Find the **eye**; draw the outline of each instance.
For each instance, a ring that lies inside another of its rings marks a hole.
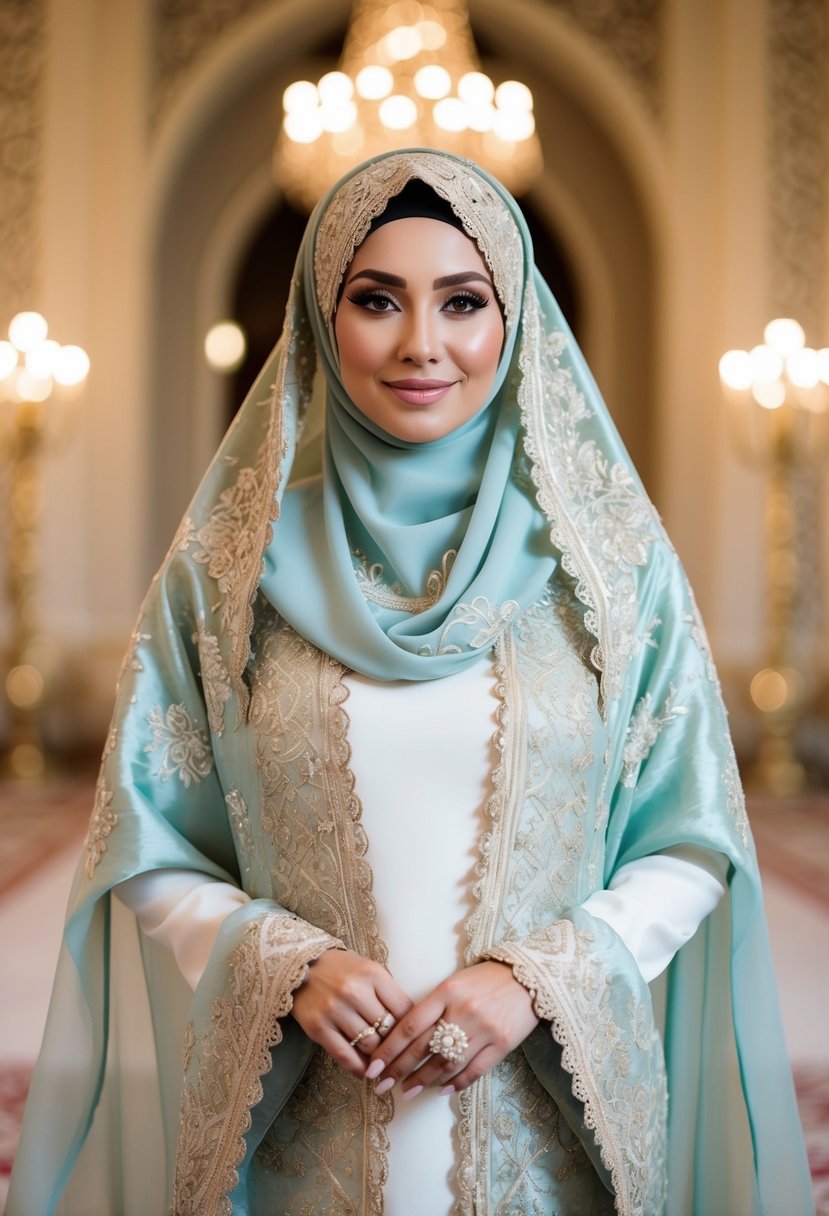
[[[347,294],[347,298],[354,304],[371,312],[384,313],[400,310],[397,301],[389,293],[376,289],[371,289]]]
[[[468,315],[487,306],[490,302],[488,297],[473,291],[464,290],[453,294],[447,298],[443,305],[443,309],[451,314],[460,315]]]

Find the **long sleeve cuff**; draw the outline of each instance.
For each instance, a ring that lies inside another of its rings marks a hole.
[[[692,937],[705,917],[716,907],[725,892],[728,861],[724,854],[693,846],[681,846],[624,864],[613,876],[607,889],[594,893],[581,905],[590,915],[602,920],[614,929],[633,957],[645,981],[649,983],[665,970],[680,947]]]
[[[144,933],[172,953],[181,972],[191,989],[195,989],[203,973],[221,925],[229,914],[250,901],[250,897],[237,887],[205,875],[185,870],[157,870],[135,876],[113,888],[119,899],[134,912]]]

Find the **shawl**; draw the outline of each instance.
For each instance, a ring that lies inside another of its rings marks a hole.
[[[373,636],[383,665],[395,646],[408,662],[423,658],[437,679],[469,655],[495,648],[501,709],[498,752],[469,925],[467,959],[498,958],[531,990],[542,1022],[507,1067],[461,1095],[460,1213],[511,1211],[507,1143],[531,1154],[526,1137],[560,1111],[622,1216],[810,1213],[810,1186],[780,1022],[756,863],[716,673],[692,593],[557,305],[533,266],[529,239],[514,200],[476,166],[447,154],[416,150],[383,157],[355,171],[316,209],[297,265],[284,332],[204,478],[143,604],[125,659],[83,856],[73,889],[44,1046],[32,1086],[7,1213],[97,1212],[256,1213],[262,1151],[284,1165],[287,1149],[273,1129],[302,1125],[299,1078],[328,1065],[290,1017],[292,993],[321,952],[339,944],[384,962],[374,918],[367,847],[349,765],[343,675],[353,660],[321,646],[273,606],[270,574],[279,569],[280,513],[321,358],[331,402],[337,370],[329,329],[340,277],[372,221],[411,177],[421,178],[448,202],[489,263],[510,335],[486,419],[510,435],[509,473],[496,493],[511,495],[530,530],[542,519],[548,539],[543,582],[529,604],[475,558],[451,581],[439,579],[427,628],[448,643],[390,644],[386,617]],[[728,896],[649,992],[619,938],[579,906],[624,863],[683,842],[724,852],[730,863]],[[226,919],[192,1000],[173,963],[143,937],[110,889],[135,874],[163,867],[185,868],[241,884],[253,900]],[[357,1081],[328,1120],[329,1143],[344,1142],[353,1194],[333,1209],[381,1214],[387,1103]],[[532,1118],[505,1119],[512,1073],[522,1067],[541,1087]],[[312,447],[330,443],[310,425]]]

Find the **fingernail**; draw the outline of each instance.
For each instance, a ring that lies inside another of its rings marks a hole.
[[[375,1088],[375,1092],[377,1095],[381,1095],[391,1089],[394,1084],[394,1078],[390,1077],[387,1077],[380,1082]]]
[[[439,1096],[448,1096],[454,1093],[454,1085],[448,1084],[439,1091]]]
[[[385,1062],[379,1059],[375,1059],[369,1066],[366,1071],[365,1076],[366,1080],[374,1080],[381,1074],[385,1067]]]
[[[423,1085],[417,1085],[402,1093],[403,1100],[409,1100],[414,1098],[423,1091]]]

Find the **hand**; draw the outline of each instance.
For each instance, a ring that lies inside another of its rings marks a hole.
[[[461,1091],[493,1067],[528,1036],[538,1023],[529,992],[515,979],[509,965],[495,961],[486,961],[454,973],[408,1011],[373,1054],[367,1073],[369,1080],[382,1076],[377,1090],[384,1093],[397,1081],[408,1081],[403,1091],[404,1096],[415,1096],[423,1087],[440,1085],[448,1091]],[[467,1034],[469,1046],[462,1061],[449,1062],[439,1055],[429,1053],[429,1043],[440,1018],[449,1023],[455,1023]]]
[[[384,967],[351,951],[331,948],[310,965],[307,977],[294,994],[292,1014],[308,1036],[322,1047],[351,1074],[360,1077],[365,1075],[368,1054],[382,1043],[382,1036],[375,1032],[366,1036],[355,1046],[349,1045],[363,1030],[385,1015],[390,1014],[395,1022],[412,1008],[412,1001]]]

